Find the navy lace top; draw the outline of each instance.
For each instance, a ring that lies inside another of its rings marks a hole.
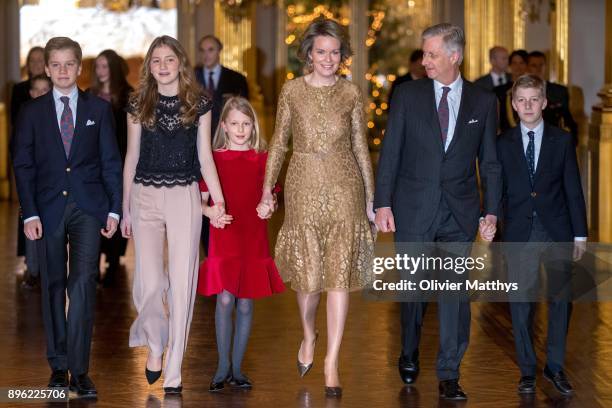
[[[160,94],[158,104],[156,108],[156,126],[152,129],[142,128],[140,144],[140,153],[135,175],[134,182],[149,186],[161,187],[163,186],[188,185],[201,179],[201,173],[197,150],[197,128],[199,117],[212,109],[212,102],[203,95],[197,106],[197,116],[194,124],[190,126],[183,125],[180,116],[180,101],[178,96],[167,97]],[[131,100],[126,110],[134,115],[138,108]]]

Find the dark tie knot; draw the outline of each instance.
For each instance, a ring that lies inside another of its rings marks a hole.
[[[446,87],[442,87],[443,93],[443,97],[444,97],[452,90],[450,89],[452,88],[444,86]]]
[[[527,134],[531,142],[532,141],[534,140],[535,133],[532,131],[528,131]]]
[[[69,102],[70,98],[67,96],[61,96],[60,99],[62,103],[66,106],[69,106]]]

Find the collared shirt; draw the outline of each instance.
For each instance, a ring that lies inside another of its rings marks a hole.
[[[213,76],[213,79],[215,90],[218,88],[221,72],[221,66],[222,65],[218,64],[216,66],[211,69],[207,68],[208,67],[203,67],[204,78],[205,84],[207,89],[209,84],[208,84],[210,72],[212,72]]]
[[[534,129],[528,129],[521,121],[520,126],[522,136],[523,148],[525,155],[526,153],[529,141],[529,137],[527,133],[530,131],[534,131],[534,170],[537,169],[539,155],[540,153],[544,128],[544,122],[542,118]]]
[[[443,149],[446,151],[451,142],[453,137],[460,106],[463,81],[460,74],[456,80],[449,85],[445,85],[435,80],[434,81],[434,87],[436,103],[436,110],[439,105],[443,94],[443,87],[447,86],[451,88],[447,95],[447,99],[449,108],[449,116],[448,131],[446,140],[446,144]]]
[[[53,88],[53,95],[55,106],[57,119],[59,128],[61,129],[61,118],[64,108],[64,103],[59,99],[64,96],[69,97],[69,105],[72,112],[73,125],[76,126],[76,119],[78,96],[78,89],[76,85],[72,89],[69,94],[64,94],[60,93],[57,89]]]
[[[492,78],[494,87],[497,86],[505,84],[507,82],[507,78],[505,73],[498,74],[493,71],[489,71]]]
[[[541,149],[543,135],[544,129],[544,122],[541,118],[540,121],[534,129],[530,129],[525,126],[521,121],[520,126],[524,153],[526,154],[527,149],[529,141],[529,137],[527,133],[530,131],[534,131],[534,165],[536,170]],[[587,241],[587,237],[575,237],[574,240],[577,241]]]

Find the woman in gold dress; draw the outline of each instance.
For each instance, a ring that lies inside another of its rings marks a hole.
[[[324,370],[326,395],[334,397],[342,395],[338,373],[338,355],[348,309],[349,291],[360,289],[371,281],[371,262],[373,254],[374,237],[369,222],[375,218],[372,211],[373,189],[373,173],[366,139],[362,96],[357,86],[337,75],[338,68],[352,53],[344,30],[337,22],[327,19],[317,19],[309,26],[302,37],[299,54],[310,73],[284,84],[279,97],[275,131],[269,151],[262,202],[273,208],[272,190],[283,164],[290,137],[293,137],[293,154],[290,161],[285,184],[285,218],[277,240],[275,259],[282,276],[296,291],[303,331],[303,339],[298,354],[298,372],[303,377],[312,367],[317,333],[315,329],[316,313],[322,291],[327,291],[327,321],[328,339]]]

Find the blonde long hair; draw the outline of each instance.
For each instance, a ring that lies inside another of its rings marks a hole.
[[[176,55],[179,60],[179,91],[178,95],[180,102],[181,123],[185,126],[193,125],[197,116],[197,110],[201,97],[200,87],[197,83],[186,52],[180,43],[175,39],[169,36],[164,35],[154,39],[148,50],[141,68],[138,88],[130,97],[131,103],[137,107],[137,113],[133,116],[145,127],[151,129],[155,126],[155,111],[158,101],[158,92],[157,83],[150,70],[150,65],[153,51],[157,48],[163,46],[169,47]]]
[[[229,137],[224,130],[222,124],[227,118],[231,110],[237,110],[250,118],[253,123],[252,133],[249,139],[249,147],[258,152],[266,151],[267,145],[265,141],[261,136],[257,116],[254,109],[247,99],[239,96],[233,96],[227,100],[221,113],[219,123],[216,130],[213,141],[212,146],[214,150],[230,148],[230,141]]]

